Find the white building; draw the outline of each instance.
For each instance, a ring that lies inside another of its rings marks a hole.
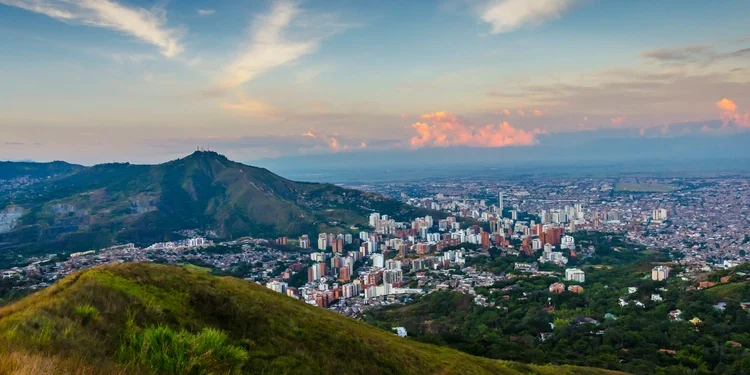
[[[575,241],[573,237],[568,235],[566,235],[561,238],[561,242],[560,247],[561,249],[565,249],[574,250],[575,248]]]
[[[570,281],[574,281],[580,283],[584,283],[585,281],[585,275],[584,271],[581,270],[576,268],[565,269],[565,280]]]
[[[283,294],[285,294],[288,286],[288,284],[284,282],[275,281],[271,281],[266,284],[267,288]]]
[[[378,268],[384,268],[384,258],[382,254],[372,254],[371,259],[372,257],[373,267]]]

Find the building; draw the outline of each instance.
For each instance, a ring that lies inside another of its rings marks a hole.
[[[584,288],[579,285],[571,285],[568,287],[568,291],[574,293],[578,294],[582,294],[584,292]]]
[[[584,271],[581,270],[576,268],[570,268],[565,270],[565,280],[570,281],[574,281],[580,283],[584,283],[585,281],[585,275]]]
[[[318,250],[326,250],[328,246],[328,236],[324,233],[320,233],[318,239]]]
[[[481,235],[481,247],[484,249],[489,249],[490,247],[490,233],[488,232],[482,232]]]
[[[669,268],[665,266],[660,265],[660,266],[653,267],[651,276],[652,280],[657,281],[661,281],[667,279],[669,276]]]
[[[566,235],[562,237],[560,247],[561,249],[565,249],[574,250],[575,248],[575,241],[573,237],[568,235]]]
[[[550,285],[549,290],[549,291],[553,293],[560,294],[564,292],[565,290],[565,284],[557,282]]]
[[[384,268],[384,258],[382,254],[372,254],[372,260],[374,269],[375,268]]]
[[[309,235],[304,235],[299,238],[299,247],[303,249],[309,249],[310,247],[310,240],[308,236]]]
[[[279,293],[285,294],[287,290],[288,284],[284,282],[275,281],[271,281],[266,284],[267,288],[268,288],[275,291]]]
[[[345,266],[340,268],[339,275],[339,280],[343,282],[347,282],[351,280],[351,272],[349,268]]]

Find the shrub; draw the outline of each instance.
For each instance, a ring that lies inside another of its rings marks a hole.
[[[166,326],[158,326],[148,328],[137,334],[130,333],[126,335],[125,340],[120,349],[120,359],[127,362],[131,362],[149,369],[157,373],[170,374],[193,374],[198,375],[219,373],[224,374],[238,374],[249,357],[248,352],[239,347],[228,344],[228,338],[223,332],[213,329],[207,328],[196,334],[192,334],[186,331],[176,332]]]
[[[87,304],[83,305],[79,305],[75,307],[74,314],[81,319],[82,324],[85,326],[90,322],[98,319],[99,315],[99,311],[93,306]]]

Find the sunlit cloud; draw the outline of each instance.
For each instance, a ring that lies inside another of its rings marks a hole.
[[[714,104],[722,111],[721,118],[725,126],[735,126],[741,128],[750,128],[750,112],[740,112],[736,103],[730,99],[724,98]]]
[[[232,102],[226,102],[221,104],[222,108],[244,116],[268,118],[279,117],[281,116],[280,112],[274,107],[262,101],[249,98],[244,94],[238,92],[236,95],[236,101]]]
[[[251,32],[250,43],[244,47],[239,57],[232,62],[225,68],[217,87],[224,90],[236,87],[253,79],[257,76],[271,69],[288,64],[316,51],[322,40],[351,26],[337,21],[333,16],[325,14],[310,14],[305,12],[292,2],[283,0],[277,0],[273,4],[269,13],[260,16],[256,18]],[[297,38],[288,37],[292,28],[296,32]]]
[[[136,38],[146,43],[156,46],[165,57],[176,57],[183,49],[180,40],[183,33],[181,30],[167,27],[166,11],[162,8],[157,7],[149,9],[128,6],[109,0],[79,0],[75,1],[57,0],[0,0],[0,4],[16,7],[44,15],[63,22],[88,26],[111,29]]]
[[[510,116],[511,115],[511,111],[508,109],[504,109],[502,110],[503,112],[506,116]]]
[[[620,117],[615,117],[610,119],[611,124],[615,126],[620,126],[624,125],[627,121],[628,118],[624,116],[618,116]]]
[[[412,148],[464,146],[479,147],[499,147],[523,145],[532,145],[536,143],[536,135],[544,132],[538,129],[527,131],[516,128],[506,122],[496,125],[491,124],[477,127],[465,124],[454,114],[447,112],[438,112],[420,115],[421,122],[413,123],[412,127],[417,134],[411,138],[410,144]]]
[[[480,2],[478,9],[481,20],[491,26],[490,34],[496,34],[510,32],[528,25],[538,25],[548,21],[561,18],[562,15],[580,2],[579,0],[488,0]]]

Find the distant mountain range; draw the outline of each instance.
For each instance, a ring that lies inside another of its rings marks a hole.
[[[582,367],[526,364],[475,357],[455,350],[421,343],[302,302],[254,283],[230,277],[214,277],[195,270],[147,263],[132,263],[100,267],[77,273],[40,292],[0,309],[0,374],[67,374],[71,375],[126,374],[368,374],[460,374],[615,375],[619,372]]]
[[[367,214],[375,211],[388,213],[398,219],[407,219],[427,212],[378,195],[331,185],[290,181],[266,170],[234,162],[214,152],[196,152],[188,157],[157,165],[105,164],[88,167],[56,164],[56,172],[67,171],[65,175],[48,179],[24,189],[0,195],[0,222],[0,232],[0,249],[20,248],[32,253],[87,250],[117,243],[134,242],[141,245],[179,238],[175,231],[187,229],[212,230],[223,238],[242,236],[268,237],[286,235],[314,234],[320,231],[341,231],[351,226],[365,223]],[[22,167],[11,164],[9,169],[24,170],[43,176],[41,170],[50,170],[49,166],[26,164]]]

